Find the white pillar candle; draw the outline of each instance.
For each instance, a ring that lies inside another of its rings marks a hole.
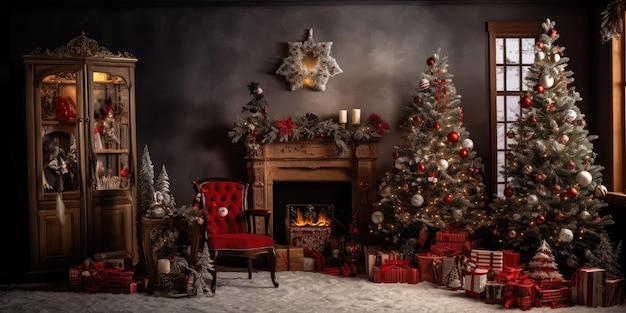
[[[170,271],[170,260],[168,259],[159,259],[158,262],[158,273],[161,274],[161,273],[168,274]]]
[[[359,109],[352,109],[352,124],[357,125],[361,123],[361,110]]]
[[[346,124],[347,122],[347,114],[348,114],[347,110],[340,110],[339,115],[339,123],[342,124]]]

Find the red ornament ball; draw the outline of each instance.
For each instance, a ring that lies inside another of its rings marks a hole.
[[[559,211],[556,215],[555,219],[557,220],[555,221],[562,221],[564,219],[564,215],[563,212]]]
[[[578,194],[578,190],[576,188],[572,187],[570,187],[567,191],[567,193],[566,193],[568,197],[573,198],[577,196]]]
[[[543,93],[544,91],[544,86],[543,86],[539,84],[537,85],[535,85],[534,90],[539,93]]]
[[[120,170],[120,176],[123,177],[128,177],[130,172],[128,168],[123,168],[125,169]]]
[[[576,165],[573,161],[569,160],[571,161],[568,161],[567,165],[567,169],[571,170],[575,168],[576,166]]]
[[[437,131],[440,130],[441,126],[439,123],[435,123],[433,127],[433,130]]]
[[[559,193],[561,188],[560,186],[555,184],[556,185],[552,186],[551,190],[553,194],[557,194]]]
[[[543,49],[544,45],[544,43],[543,42],[539,42],[538,41],[537,46],[539,49]]]
[[[422,163],[421,163],[417,165],[416,169],[417,171],[422,173],[425,172],[426,168],[426,166]]]
[[[504,191],[504,193],[505,197],[510,198],[513,194],[513,190],[510,188],[506,188]]]
[[[459,151],[459,156],[462,158],[467,158],[469,155],[469,153],[467,149],[464,148]]]
[[[427,62],[426,62],[428,66],[430,66],[434,65],[435,61],[435,59],[431,57],[430,56],[427,60]]]
[[[538,215],[535,221],[536,221],[537,224],[544,224],[546,220],[545,218],[546,217],[542,215]]]
[[[530,107],[532,103],[532,99],[530,97],[526,96],[522,96],[520,100],[520,105],[524,108],[528,108]]]
[[[446,204],[450,204],[452,201],[452,195],[447,195],[443,198],[443,202]]]
[[[448,141],[453,142],[453,143],[458,141],[459,137],[459,134],[457,132],[453,131],[452,130],[447,136]]]

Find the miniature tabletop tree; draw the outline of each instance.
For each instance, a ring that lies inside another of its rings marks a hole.
[[[526,272],[530,278],[536,279],[538,280],[543,279],[562,278],[562,274],[558,270],[558,266],[556,262],[555,263],[555,258],[549,245],[546,240],[542,240],[533,257],[528,263],[529,268]]]

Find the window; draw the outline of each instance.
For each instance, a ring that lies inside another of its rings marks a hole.
[[[494,187],[497,196],[502,195],[508,180],[506,176],[502,171],[506,164],[506,157],[508,150],[508,146],[512,139],[507,134],[521,112],[519,102],[520,98],[527,90],[525,78],[528,70],[534,61],[534,48],[536,40],[542,32],[541,22],[488,22],[489,42],[490,86],[490,101],[492,128],[491,142],[492,150],[492,168]]]
[[[626,34],[626,25],[621,35],[612,39],[612,120],[613,131],[612,142],[612,169],[613,177],[610,183],[612,187],[606,202],[626,206],[626,108],[626,100],[625,96],[626,92],[626,41],[624,37]],[[623,12],[624,18],[626,18],[626,13]]]

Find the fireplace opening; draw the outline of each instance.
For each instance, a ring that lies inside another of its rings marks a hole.
[[[322,210],[315,213],[316,217],[321,213],[326,216],[330,215],[329,228],[330,226],[332,236],[342,236],[348,234],[348,228],[352,218],[352,193],[351,182],[347,181],[325,181],[303,182],[293,182],[274,182],[273,191],[273,236],[276,244],[283,245],[289,245],[289,230],[292,225],[292,217],[289,212],[293,211],[297,220],[299,208],[303,219],[308,210],[308,205],[312,205],[316,209]],[[309,227],[312,225],[302,225],[299,227]],[[314,221],[313,223],[320,224],[320,221]],[[324,209],[330,210],[330,212],[324,212]]]

